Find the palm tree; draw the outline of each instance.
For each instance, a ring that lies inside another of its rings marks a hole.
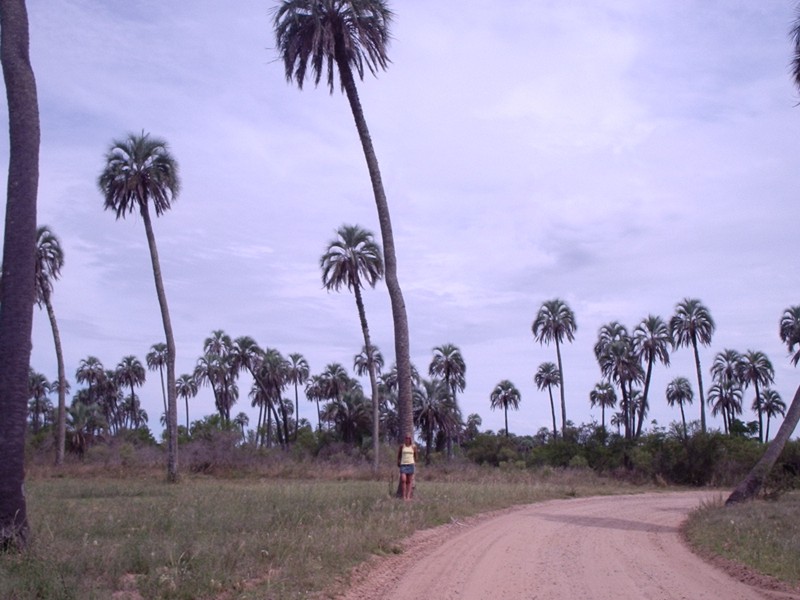
[[[780,337],[787,345],[790,354],[793,354],[791,359],[792,363],[796,366],[800,360],[800,305],[787,308],[783,314],[780,323]],[[800,35],[800,27],[794,31],[796,35]],[[800,57],[794,60],[800,60]],[[794,349],[797,345],[797,350]]]
[[[29,378],[29,411],[31,415],[32,425],[32,431],[34,434],[38,433],[41,424],[40,417],[44,417],[46,411],[47,397],[51,391],[56,387],[56,381],[52,386],[43,374],[35,372],[31,368]]]
[[[742,412],[742,390],[739,382],[733,379],[722,379],[711,386],[708,393],[708,401],[712,407],[712,415],[722,414],[725,433],[727,434],[732,431],[732,426],[736,416]]]
[[[635,422],[637,414],[634,409],[633,394],[633,385],[644,380],[644,372],[638,359],[633,350],[633,343],[626,330],[613,327],[618,333],[610,342],[599,342],[594,346],[601,372],[607,381],[616,383],[619,387],[621,392],[621,408],[625,418],[625,439],[632,439],[635,429]],[[601,329],[600,338],[604,338],[603,329]],[[643,418],[644,412],[639,406]]]
[[[164,414],[168,414],[168,410],[167,403],[163,369],[166,364],[167,356],[167,348],[165,343],[160,342],[152,345],[150,350],[146,355],[146,363],[149,370],[153,371],[158,370],[160,374]]]
[[[325,399],[324,382],[321,377],[321,375],[312,375],[308,380],[305,390],[306,397],[310,401],[314,401],[316,404],[318,416],[318,432],[321,432],[321,412],[319,402]]]
[[[761,411],[767,416],[766,425],[766,430],[763,442],[769,442],[769,433],[770,419],[779,416],[785,416],[786,410],[786,405],[781,398],[778,392],[769,388],[765,388],[762,392],[762,396],[760,404]]]
[[[125,140],[114,140],[105,157],[105,166],[97,182],[105,199],[105,208],[115,211],[117,220],[138,209],[143,221],[151,259],[157,296],[161,313],[167,348],[167,391],[168,397],[167,450],[167,479],[171,482],[176,482],[178,477],[177,412],[175,361],[176,351],[174,338],[150,212],[150,203],[158,217],[170,208],[179,191],[178,165],[168,150],[166,142],[143,133],[139,135],[130,134]]]
[[[232,423],[240,428],[243,442],[245,441],[245,427],[249,425],[249,418],[247,414],[243,412],[239,412],[236,416],[232,421]]]
[[[79,383],[86,383],[88,386],[89,403],[96,401],[95,394],[95,390],[103,380],[105,371],[101,362],[97,357],[89,356],[80,361],[78,369],[76,371],[76,381]]]
[[[689,381],[684,377],[679,376],[674,379],[667,385],[666,392],[666,399],[669,406],[673,408],[676,403],[680,408],[684,439],[687,439],[687,429],[684,409],[684,405],[692,403],[694,395]]]
[[[25,473],[24,458],[31,337],[35,296],[35,243],[37,194],[39,175],[40,128],[36,84],[30,60],[28,16],[24,0],[8,0],[3,2],[0,12],[0,59],[6,84],[9,132],[9,155],[2,271],[2,284],[0,291],[0,421],[0,513],[0,550],[23,549],[27,546],[29,531],[24,485]]]
[[[612,408],[616,405],[617,397],[613,386],[607,382],[599,382],[589,394],[591,407],[601,406],[601,426],[604,439],[606,435],[605,420],[605,412],[606,408]]]
[[[192,375],[184,374],[176,379],[176,396],[185,400],[186,418],[186,432],[188,433],[190,428],[189,411],[189,400],[197,395],[198,391],[198,385],[196,380]]]
[[[372,233],[356,225],[342,225],[337,231],[337,238],[331,241],[320,260],[323,286],[328,290],[340,290],[343,285],[354,292],[355,299],[363,336],[372,395],[373,435],[373,470],[377,471],[379,464],[379,407],[380,401],[370,336],[361,292],[364,282],[373,288],[383,275],[383,264],[380,247],[374,241]]]
[[[739,377],[743,386],[746,387],[753,384],[755,392],[755,398],[752,406],[758,415],[759,427],[759,441],[765,441],[764,432],[763,416],[761,395],[759,389],[759,385],[764,386],[771,385],[774,381],[774,367],[764,352],[749,350],[741,356]]]
[[[263,360],[257,372],[257,377],[267,393],[268,407],[273,410],[279,435],[279,442],[287,449],[289,444],[288,419],[286,408],[282,400],[283,389],[289,384],[288,374],[289,370],[289,363],[277,349],[269,348],[264,350]],[[277,409],[281,409],[281,416],[279,420]]]
[[[461,414],[456,395],[456,391],[464,391],[466,384],[466,364],[459,348],[450,342],[433,348],[433,357],[429,367],[429,376],[438,377],[443,380],[452,398],[453,416],[457,424],[456,430],[460,428],[462,421]],[[452,457],[452,436],[448,435],[446,442],[448,458]]]
[[[566,436],[566,426],[567,422],[562,358],[561,353],[561,345],[565,339],[572,343],[577,326],[574,313],[563,300],[556,298],[542,304],[532,325],[532,330],[535,340],[541,344],[555,342],[558,368],[561,376],[560,396],[561,400],[562,424],[562,436]]]
[[[423,380],[420,385],[415,388],[414,399],[414,421],[423,433],[426,443],[425,462],[428,466],[431,461],[431,452],[434,436],[438,432],[442,432],[446,437],[456,424],[453,416],[452,403],[452,398],[444,380],[434,378],[430,380]]]
[[[686,298],[676,305],[675,314],[670,321],[670,332],[674,348],[689,346],[693,347],[697,378],[701,415],[701,432],[706,433],[705,399],[703,390],[702,373],[698,347],[698,343],[706,346],[710,345],[715,328],[715,324],[708,309],[697,299]]]
[[[66,398],[66,379],[63,355],[59,330],[52,303],[53,282],[60,278],[61,270],[64,264],[64,254],[59,240],[47,226],[42,226],[37,229],[36,236],[36,264],[35,299],[39,307],[44,306],[47,312],[53,335],[57,362],[58,378],[54,383],[58,392],[58,408],[55,465],[63,464],[65,440]]]
[[[288,382],[294,386],[295,396],[295,423],[294,440],[297,440],[299,424],[299,399],[298,386],[303,385],[308,381],[310,371],[308,361],[299,353],[290,353],[288,356],[289,361]]]
[[[135,392],[135,387],[143,385],[146,378],[145,370],[139,359],[132,355],[124,357],[116,367],[115,378],[119,386],[129,386],[131,393],[130,397],[131,401],[131,406],[138,410],[138,401]],[[135,414],[136,410],[128,411],[131,416]]]
[[[557,430],[555,406],[552,391],[552,387],[558,387],[561,383],[561,378],[560,371],[554,363],[550,362],[540,364],[534,377],[534,381],[539,391],[547,388],[549,395],[551,409],[553,429],[553,440],[557,439]]]
[[[278,51],[283,59],[287,81],[294,80],[301,90],[310,66],[316,85],[325,74],[330,93],[333,93],[336,82],[335,71],[339,74],[338,82],[348,98],[369,171],[380,225],[384,254],[385,277],[392,308],[395,342],[395,352],[399,375],[399,404],[401,415],[401,439],[406,434],[413,435],[412,388],[409,333],[405,304],[397,275],[397,262],[390,214],[377,159],[356,87],[354,72],[363,80],[365,65],[372,74],[387,67],[389,62],[387,51],[390,34],[389,30],[392,14],[384,0],[282,0],[274,15],[274,26]]]
[[[670,363],[669,352],[669,347],[672,341],[669,332],[668,326],[660,316],[649,315],[633,330],[633,350],[638,359],[646,364],[645,380],[639,412],[638,424],[635,437],[640,437],[645,414],[650,406],[648,400],[653,364],[657,361],[668,367]]]
[[[502,407],[504,411],[505,421],[505,436],[509,437],[507,413],[510,407],[517,411],[521,398],[521,394],[511,381],[507,380],[501,380],[495,387],[490,396],[490,405],[492,410]],[[562,428],[562,436],[564,430]]]

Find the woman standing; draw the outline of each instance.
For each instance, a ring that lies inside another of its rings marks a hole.
[[[413,443],[410,435],[406,435],[403,444],[398,448],[397,462],[400,472],[400,479],[402,496],[404,500],[411,500],[413,496],[413,483],[415,470],[415,466],[418,456],[417,447]]]

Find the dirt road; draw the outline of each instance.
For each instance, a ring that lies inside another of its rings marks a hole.
[[[683,544],[678,529],[690,510],[716,494],[705,492],[676,492],[552,501],[509,510],[495,515],[417,533],[404,544],[403,554],[377,559],[356,574],[354,586],[344,595],[345,600],[457,600],[495,600],[518,599],[541,600],[704,600],[752,600],[800,598],[800,596],[749,585],[700,559]]]

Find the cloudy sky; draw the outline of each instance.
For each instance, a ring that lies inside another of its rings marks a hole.
[[[550,424],[549,401],[532,383],[538,364],[555,360],[555,348],[534,343],[530,325],[543,301],[560,296],[576,313],[578,330],[562,353],[569,418],[578,423],[600,418],[587,396],[601,375],[591,350],[600,326],[616,319],[631,329],[650,313],[668,319],[685,296],[702,299],[718,325],[711,346],[700,355],[706,374],[715,353],[727,348],[765,351],[776,367],[776,388],[788,404],[800,378],[777,334],[782,310],[800,302],[800,265],[796,257],[800,148],[800,106],[789,73],[794,2],[782,0],[583,0],[566,3],[547,0],[395,0],[390,69],[361,83],[360,92],[383,173],[395,231],[400,279],[408,310],[414,364],[426,372],[434,346],[454,342],[467,362],[467,387],[460,400],[464,414],[480,413],[485,430],[503,428],[502,413],[489,411],[489,393],[501,379],[511,379],[523,393],[520,410],[509,415],[509,430],[524,435]],[[339,226],[348,222],[379,232],[368,176],[346,98],[310,84],[302,91],[286,83],[271,34],[272,0],[170,2],[71,0],[29,0],[32,59],[38,85],[42,128],[39,222],[53,227],[65,248],[66,264],[53,296],[70,376],[89,354],[113,369],[125,354],[141,358],[164,337],[142,223],[138,216],[119,221],[105,211],[96,183],[110,141],[141,130],[166,139],[181,168],[182,193],[155,227],[178,349],[177,374],[191,372],[212,330],[254,337],[262,346],[305,355],[314,374],[333,361],[351,367],[363,343],[352,294],[324,292],[317,261]],[[680,417],[662,399],[667,381],[683,374],[696,386],[691,351],[683,347],[654,375],[650,415],[662,425]],[[391,312],[384,286],[364,294],[373,340],[393,363]],[[53,380],[56,374],[52,337],[45,312],[36,309],[32,365]],[[157,436],[162,401],[156,372],[139,393]],[[212,392],[205,388],[191,406],[192,419],[214,412]],[[247,395],[251,382],[242,376],[237,407],[256,418]],[[300,416],[315,420],[313,404],[302,402]],[[7,165],[7,140],[2,140],[0,164]]]

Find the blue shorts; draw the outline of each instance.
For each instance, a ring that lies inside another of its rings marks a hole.
[[[401,465],[400,468],[400,473],[402,474],[409,475],[413,475],[415,471],[415,465],[411,464],[407,464],[409,465]]]

